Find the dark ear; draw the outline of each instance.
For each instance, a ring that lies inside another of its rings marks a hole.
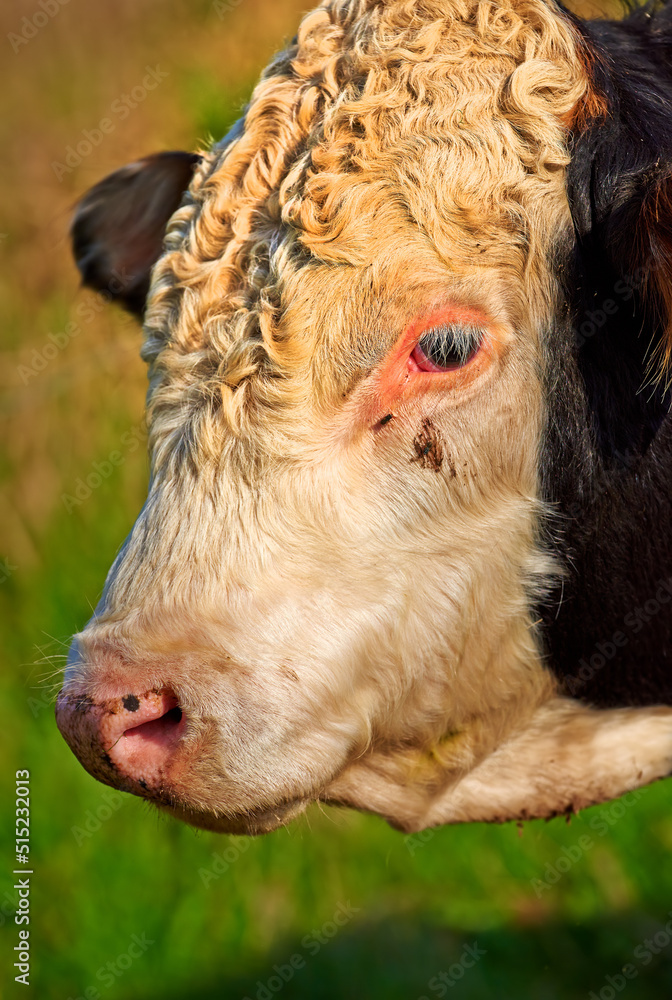
[[[142,316],[149,286],[150,271],[161,254],[163,239],[168,221],[178,207],[202,157],[197,154],[182,152],[164,152],[141,159],[114,172],[90,189],[79,204],[71,228],[73,253],[85,285],[107,294],[137,316]]]

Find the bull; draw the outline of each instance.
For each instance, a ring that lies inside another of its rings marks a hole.
[[[138,161],[100,182],[82,200],[73,223],[73,248],[86,285],[107,290],[144,321],[151,475],[147,501],[112,567],[95,614],[72,644],[56,715],[63,736],[89,773],[198,827],[243,834],[270,831],[318,801],[374,812],[405,832],[445,823],[516,820],[569,813],[664,777],[672,770],[672,430],[669,371],[672,352],[672,2],[636,10],[623,21],[582,21],[552,0],[327,0],[303,19],[295,39],[265,70],[239,123],[207,153],[163,153]]]

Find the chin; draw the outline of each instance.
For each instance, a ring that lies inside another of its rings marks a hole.
[[[307,808],[308,801],[287,802],[271,808],[231,814],[224,814],[193,809],[186,805],[160,806],[161,811],[167,813],[175,818],[196,828],[224,834],[253,836],[270,832],[285,825],[303,812]]]

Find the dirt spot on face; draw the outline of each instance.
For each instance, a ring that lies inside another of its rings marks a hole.
[[[440,435],[429,419],[424,417],[420,429],[413,442],[415,454],[411,459],[412,462],[419,462],[421,466],[438,472],[441,468],[444,456]]]
[[[392,420],[394,415],[392,413],[388,413],[380,419],[377,423],[373,425],[373,429],[374,433],[378,433],[384,427]]]

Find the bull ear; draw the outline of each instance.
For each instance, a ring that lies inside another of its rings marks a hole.
[[[144,311],[151,269],[161,254],[163,239],[168,221],[178,207],[202,157],[197,154],[185,152],[164,152],[141,159],[114,172],[90,189],[79,204],[71,228],[71,234],[74,257],[85,285],[107,294],[140,318]]]

